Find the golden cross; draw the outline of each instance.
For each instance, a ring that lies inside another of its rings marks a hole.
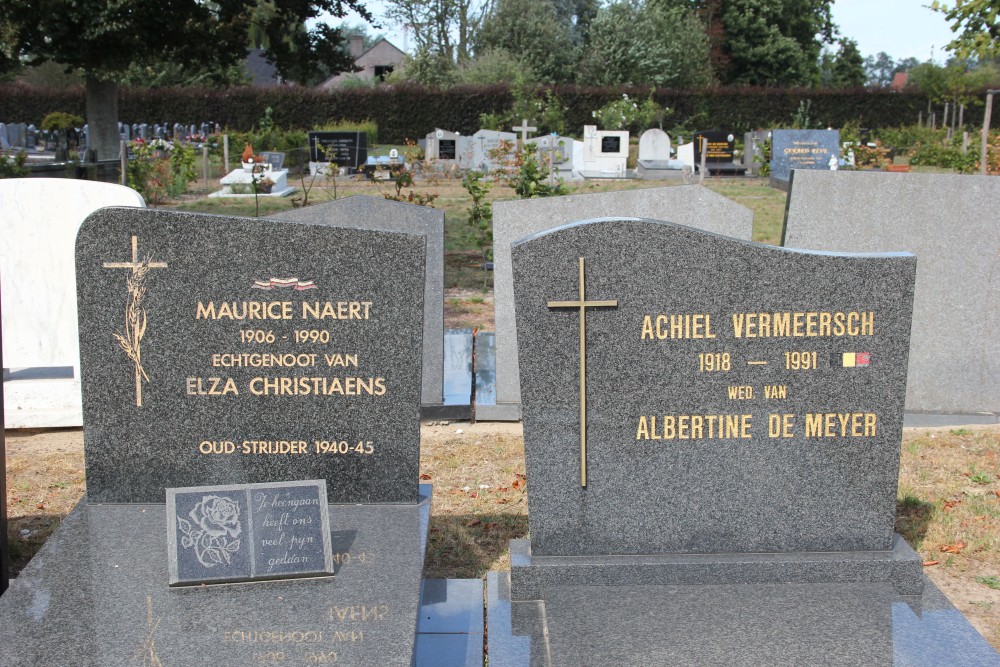
[[[138,245],[137,236],[133,235],[131,239],[132,262],[103,262],[103,268],[126,268],[132,270],[132,276],[128,281],[130,297],[130,302],[126,310],[126,317],[124,333],[116,333],[113,335],[134,365],[136,401],[137,408],[142,406],[142,379],[150,380],[142,365],[141,352],[141,342],[146,326],[145,310],[142,305],[144,290],[141,285],[145,272],[139,272],[143,268],[168,268],[166,262],[140,261],[138,255]]]
[[[581,487],[587,487],[586,431],[586,311],[586,307],[617,307],[618,300],[587,301],[585,295],[585,264],[584,257],[579,257],[579,301],[549,301],[547,305],[551,308],[579,308],[580,320],[579,328],[580,334],[580,444],[581,466]]]
[[[137,236],[131,236],[132,262],[107,262],[103,263],[103,268],[122,268],[135,269],[139,267],[138,253],[137,248]],[[167,264],[163,262],[150,262],[146,265],[150,268],[167,268]]]

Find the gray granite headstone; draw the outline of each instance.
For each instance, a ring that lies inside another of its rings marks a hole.
[[[166,505],[168,558],[171,585],[196,585],[206,583],[275,579],[332,575],[334,570],[325,479],[313,481],[176,488],[167,489]]]
[[[517,135],[512,132],[507,132],[481,129],[470,137],[473,151],[470,168],[486,172],[492,171],[498,167],[498,162],[491,157],[490,152],[500,147],[501,140],[509,142],[512,148],[516,145]]]
[[[444,213],[436,209],[374,197],[358,195],[303,208],[284,211],[270,216],[277,219],[339,227],[358,228],[419,234],[425,238],[427,263],[424,269],[423,364],[422,373],[421,404],[426,415],[430,416],[443,404],[443,361],[444,219]],[[404,270],[403,266],[392,270]]]
[[[102,209],[85,220],[77,236],[76,253],[88,501],[93,502],[163,502],[165,487],[326,479],[330,502],[416,502],[419,449],[419,409],[425,242],[419,235],[262,219],[233,218],[136,209]]]
[[[496,406],[482,406],[477,411],[477,418],[485,420],[520,420],[520,391],[510,258],[510,248],[513,240],[582,219],[611,216],[660,218],[667,217],[679,223],[713,232],[747,240],[751,239],[753,215],[752,211],[702,186],[693,185],[642,189],[545,198],[495,202],[493,207],[494,239],[494,276],[496,347]]]
[[[897,248],[917,255],[918,263],[905,408],[912,412],[987,413],[1000,414],[1000,280],[1000,240],[997,205],[1000,200],[1000,178],[977,176],[851,172],[795,172],[789,196],[782,244],[787,247],[849,252],[879,252]]]
[[[512,580],[516,597],[533,597],[550,583],[711,583],[786,581],[890,581],[906,594],[920,593],[921,559],[893,531],[915,261],[906,253],[850,256],[784,250],[654,220],[608,219],[570,224],[515,243],[513,259],[529,502],[530,542],[512,542]]]
[[[772,135],[772,147],[770,169],[771,178],[781,181],[788,181],[791,170],[831,170],[830,159],[839,160],[839,130],[773,130]]]

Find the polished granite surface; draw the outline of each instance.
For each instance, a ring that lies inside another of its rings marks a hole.
[[[329,505],[336,576],[329,578],[176,588],[168,587],[166,524],[164,505],[78,505],[0,599],[0,665],[13,667],[72,665],[76,667],[109,667],[138,665],[240,667],[258,663],[292,665],[324,664],[409,667],[413,659],[420,595],[420,584],[430,511],[430,487],[422,484],[417,505]]]
[[[858,665],[895,667],[1000,666],[1000,656],[928,579],[922,596],[900,596],[887,584],[785,584],[666,586],[568,586],[549,592],[545,601],[511,602],[507,572],[490,572],[487,578],[490,667],[563,667],[634,665],[790,665]]]

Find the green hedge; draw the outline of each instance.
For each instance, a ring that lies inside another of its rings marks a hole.
[[[326,92],[298,87],[208,89],[123,89],[120,94],[120,120],[131,123],[186,123],[217,122],[233,131],[250,131],[270,106],[277,126],[289,129],[309,129],[334,121],[371,119],[377,123],[380,141],[393,144],[423,137],[437,126],[469,135],[480,128],[479,114],[502,112],[512,106],[512,95],[506,85],[479,87],[459,87],[442,91],[410,86],[399,86]],[[682,126],[688,130],[721,127],[738,131],[787,125],[803,100],[810,100],[813,126],[837,128],[852,120],[867,128],[892,127],[917,123],[918,114],[927,110],[927,98],[916,92],[893,93],[883,90],[840,90],[741,88],[733,87],[693,90],[656,90],[655,99],[675,111],[665,122],[667,129]],[[0,121],[40,124],[45,115],[56,110],[85,116],[84,89],[50,90],[11,84],[0,86]],[[553,89],[566,107],[567,128],[579,136],[584,125],[592,122],[591,112],[626,92],[633,100],[647,97],[648,88],[558,86]],[[982,105],[965,109],[965,122],[974,128],[982,123]]]

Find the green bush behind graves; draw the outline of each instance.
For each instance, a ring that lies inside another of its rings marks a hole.
[[[120,91],[119,115],[122,122],[217,122],[230,132],[255,130],[268,107],[274,127],[305,130],[323,127],[334,118],[354,124],[370,119],[378,128],[378,139],[385,144],[402,144],[405,140],[423,137],[437,126],[470,135],[479,129],[482,114],[506,114],[514,105],[514,96],[508,84],[480,86],[458,86],[442,90],[409,85],[382,86],[329,92],[294,86],[263,88],[237,87],[222,89],[192,88],[125,88]],[[892,92],[882,89],[830,89],[731,87],[679,90],[661,88],[553,86],[541,90],[541,96],[550,89],[563,105],[566,131],[579,134],[584,125],[594,123],[592,112],[627,94],[633,100],[650,98],[657,104],[674,110],[669,122],[675,126],[694,128],[718,127],[740,132],[751,129],[788,126],[805,99],[809,101],[810,122],[816,127],[839,127],[856,120],[864,127],[881,128],[915,123],[921,111],[927,114],[927,96],[918,92]],[[0,84],[0,117],[9,122],[38,122],[53,109],[64,109],[67,113],[86,114],[83,87],[61,90],[43,89],[17,84]],[[965,122],[974,127],[982,123],[982,106],[966,108]]]

